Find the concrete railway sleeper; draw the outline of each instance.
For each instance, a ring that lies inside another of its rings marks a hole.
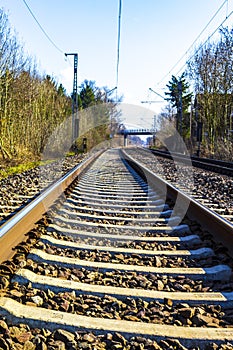
[[[139,174],[136,170],[141,165],[118,149],[111,149],[84,162],[70,173],[71,179],[65,177],[48,190],[49,200],[46,193],[32,205],[2,226],[0,238],[2,261],[0,265],[0,283],[1,287],[0,306],[0,348],[7,349],[157,349],[233,349],[233,299],[232,258],[224,244],[213,238],[207,222],[204,229],[198,222],[198,214],[202,209],[191,202],[192,218],[196,214],[195,221],[189,217],[189,209],[185,218],[172,212],[175,205],[173,195],[163,193],[162,187],[153,185],[153,174],[144,169]],[[218,228],[228,239],[228,246],[233,239],[229,236],[230,226],[222,226],[221,220]],[[14,247],[14,253],[4,253],[4,244],[8,251]],[[26,233],[21,226],[30,221],[35,221],[26,225]],[[16,238],[17,232],[21,232],[21,238]],[[216,216],[213,221],[218,225]]]

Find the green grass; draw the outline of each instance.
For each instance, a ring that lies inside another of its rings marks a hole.
[[[13,166],[5,166],[4,168],[0,168],[0,180],[9,176],[22,173],[28,170],[35,168],[35,167],[47,164],[53,162],[53,160],[48,160],[50,161],[40,161],[28,162],[20,164]]]
[[[24,160],[21,164],[19,160],[18,159],[19,164],[14,164],[13,162],[9,163],[1,164],[1,159],[0,162],[0,180],[9,176],[22,173],[26,171],[34,168],[38,166],[45,165],[53,162],[56,159],[49,159],[51,160],[41,161],[40,160],[34,161],[28,161]],[[69,152],[64,156],[69,157],[73,156],[77,153],[73,152]]]
[[[65,156],[68,157],[70,157],[76,155],[76,153],[72,151],[68,152],[67,152]]]

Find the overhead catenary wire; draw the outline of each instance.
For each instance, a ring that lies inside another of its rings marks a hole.
[[[117,55],[116,72],[116,87],[118,87],[119,73],[119,69],[120,53],[120,46],[121,30],[121,16],[122,6],[122,2],[123,1],[119,0],[119,4],[118,19],[118,27],[117,44]]]
[[[22,0],[25,5],[33,18],[36,22],[39,27],[43,33],[50,42],[60,53],[64,54],[64,51],[59,48],[54,42],[43,28],[39,21],[38,21],[36,17],[27,3],[26,0]]]
[[[226,9],[226,17],[228,17],[228,0],[227,0]]]
[[[204,43],[200,45],[200,46],[193,54],[178,71],[177,74],[186,66],[187,62],[188,62],[196,55],[198,51],[202,50],[201,49],[210,39],[221,27],[224,23],[225,22],[230,18],[233,13],[233,11],[230,12],[230,13],[220,24],[205,41]]]
[[[205,42],[206,43],[215,33],[221,26],[229,17],[232,14],[228,15],[227,16],[228,8],[228,0],[224,0],[220,7],[218,9],[212,17],[199,34],[190,46],[177,62],[176,62],[166,75],[164,75],[162,79],[159,81],[158,85],[160,85],[168,75],[172,74],[171,73],[178,65],[182,60],[188,53],[201,36],[211,23],[217,15],[221,10],[226,3],[227,3],[227,8],[226,17],[220,25],[208,38]],[[183,67],[187,64],[185,63],[177,73],[179,73]]]

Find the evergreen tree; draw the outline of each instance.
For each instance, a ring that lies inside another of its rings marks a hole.
[[[188,109],[191,103],[192,95],[189,91],[189,85],[185,79],[185,73],[181,73],[183,74],[178,78],[172,75],[172,78],[167,85],[169,92],[165,92],[165,95],[170,96],[166,100],[172,103],[170,104],[177,109],[176,120],[176,127],[182,137],[189,137],[190,131],[190,125]]]
[[[89,107],[95,104],[96,100],[95,95],[97,89],[94,81],[90,81],[86,80],[81,84],[81,91],[79,95],[80,98],[78,100],[79,105],[84,109]]]
[[[172,75],[172,78],[166,86],[168,87],[169,91],[170,92],[165,92],[165,95],[169,96],[169,97],[165,99],[170,102],[171,102],[172,106],[177,108],[177,110],[179,109],[180,105],[180,99],[179,84],[181,87],[182,107],[184,113],[187,112],[191,102],[192,95],[193,94],[188,92],[189,88],[189,84],[185,81],[185,73],[181,73],[183,74],[178,78]]]

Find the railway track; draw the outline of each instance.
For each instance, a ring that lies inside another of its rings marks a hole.
[[[35,168],[19,174],[12,175],[6,178],[0,180],[0,226],[32,200],[42,191],[61,177],[80,162],[85,159],[86,155],[76,155],[64,158],[45,165],[38,166]]]
[[[128,153],[141,162],[153,171],[158,172],[158,174],[191,197],[219,215],[225,220],[233,222],[233,197],[232,193],[233,189],[233,183],[231,175],[232,163],[228,163],[214,160],[212,164],[210,159],[204,159],[206,162],[195,161],[196,157],[189,158],[184,156],[181,157],[180,154],[174,154],[174,160],[171,160],[171,155],[166,152],[155,151],[151,152],[142,148],[132,148],[127,150]],[[203,169],[209,169],[207,170],[201,170],[203,164]],[[215,171],[222,174],[218,175]],[[220,165],[222,162],[225,166]],[[192,181],[188,180],[192,177]],[[217,170],[215,163],[217,163]]]
[[[214,349],[233,349],[233,298],[232,259],[224,245],[232,246],[232,225],[193,202],[182,193],[178,195],[183,203],[189,204],[190,217],[182,215],[182,210],[175,205],[176,189],[166,184],[167,193],[163,194],[161,182],[151,171],[142,167],[123,151],[113,149],[107,151],[94,160],[89,159],[71,172],[1,227],[1,249],[0,282],[2,287],[0,301],[0,331],[0,348],[10,349],[17,345],[20,349],[27,345],[27,349]],[[198,223],[197,216],[207,226],[203,229]],[[55,199],[64,192],[61,198]]]
[[[213,159],[207,158],[202,158],[195,156],[191,156],[191,157],[177,153],[173,152],[173,156],[175,155],[179,161],[183,162],[184,164],[187,163],[187,160],[191,159],[192,163],[192,166],[199,168],[208,170],[225,175],[233,177],[233,162],[230,162]],[[152,153],[156,155],[170,159],[172,159],[172,157],[170,153],[166,151],[155,150],[151,150]]]

